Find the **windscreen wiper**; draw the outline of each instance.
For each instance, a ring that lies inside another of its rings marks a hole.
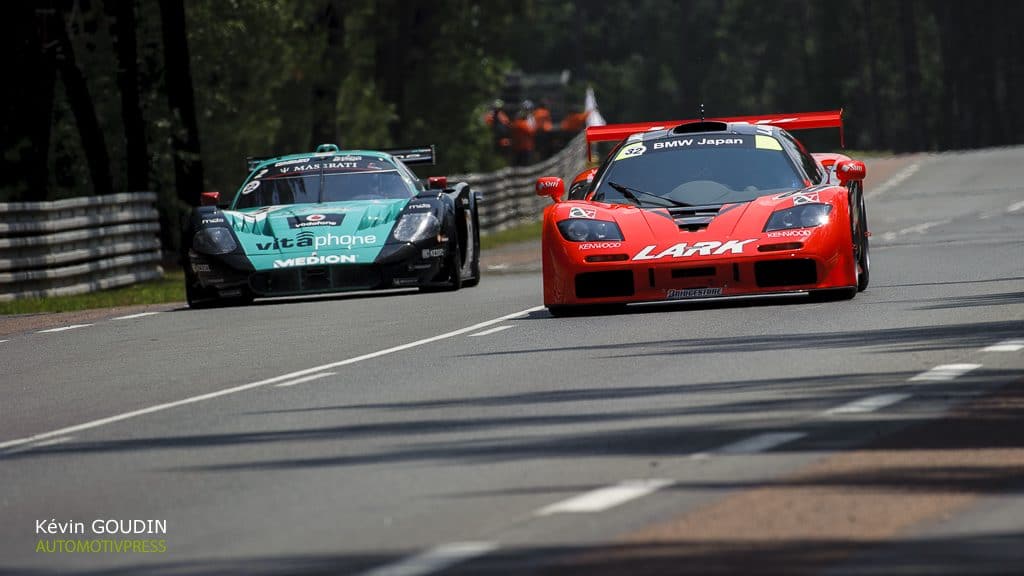
[[[688,207],[693,205],[676,201],[672,199],[663,197],[656,194],[633,188],[614,182],[609,181],[607,184],[614,189],[635,202],[639,205],[644,204],[636,194],[640,194],[654,198],[667,203],[673,206],[682,207]]]

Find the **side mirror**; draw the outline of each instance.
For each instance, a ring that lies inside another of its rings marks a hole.
[[[536,182],[535,188],[537,196],[550,197],[556,204],[560,201],[565,191],[565,184],[561,177],[540,177]]]
[[[208,192],[201,192],[200,205],[203,206],[215,206],[219,204],[220,200],[220,193],[217,191],[212,191]]]
[[[866,167],[863,162],[854,160],[843,160],[835,163],[835,173],[841,184],[845,184],[851,181],[860,181],[864,179],[866,175]]]
[[[433,176],[428,178],[428,188],[434,190],[442,190],[447,188],[447,176]]]

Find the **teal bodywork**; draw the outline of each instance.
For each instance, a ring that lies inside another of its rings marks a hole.
[[[255,270],[259,271],[309,265],[336,264],[366,264],[373,263],[390,236],[393,228],[404,208],[419,191],[413,182],[408,182],[410,197],[401,199],[356,200],[333,202],[292,204],[235,210],[226,208],[222,213]],[[340,154],[348,154],[371,158],[394,165],[389,155],[377,152],[359,150],[308,154],[307,153],[273,158],[256,165],[236,194],[232,206],[236,206],[243,189],[265,169],[277,164],[293,160],[326,158]],[[322,225],[310,222],[309,218],[323,216]]]

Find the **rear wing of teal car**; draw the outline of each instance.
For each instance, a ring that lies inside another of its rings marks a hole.
[[[400,160],[407,165],[432,165],[436,164],[436,150],[434,145],[402,148],[382,149],[378,152],[386,153]],[[246,156],[247,168],[250,172],[255,169],[258,165],[268,160],[280,157],[281,156]],[[317,149],[316,153],[331,152],[345,153],[334,145],[322,145]],[[331,149],[324,148],[330,146]]]

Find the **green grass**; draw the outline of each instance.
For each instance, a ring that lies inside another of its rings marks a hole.
[[[508,229],[481,237],[481,249],[485,249],[495,248],[504,244],[533,240],[539,240],[541,234],[542,222],[535,222]]]
[[[74,296],[63,296],[47,298],[32,298],[0,303],[0,315],[75,311],[88,309],[185,301],[183,273],[181,270],[172,270],[161,279],[118,288]]]

